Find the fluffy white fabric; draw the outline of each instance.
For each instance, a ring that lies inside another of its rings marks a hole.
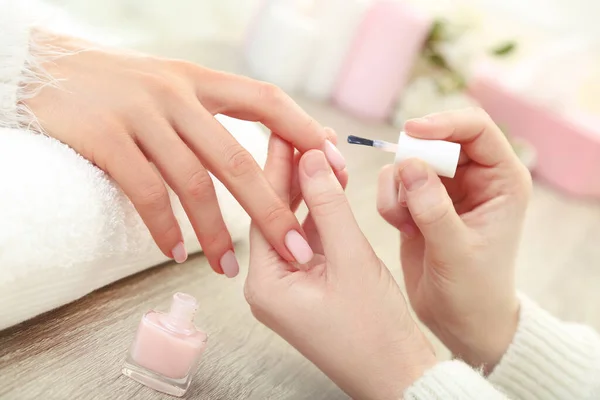
[[[501,360],[486,381],[478,372],[457,360],[441,363],[425,373],[421,378],[405,391],[403,398],[407,400],[443,400],[447,399],[466,400],[518,400],[593,400],[600,399],[600,336],[589,327],[563,322],[550,315],[526,297],[522,296],[519,326],[511,344]]]
[[[35,25],[58,33],[69,34],[107,43],[112,41],[72,21],[65,13],[38,0],[0,0],[0,306],[0,330],[77,299],[98,288],[167,260],[154,244],[148,231],[129,201],[109,177],[68,147],[55,140],[24,128],[37,128],[34,117],[20,102],[35,93],[26,87],[47,84],[53,80],[40,69],[40,62],[57,55],[37,44],[31,29]],[[267,136],[257,125],[220,116],[219,121],[255,156],[260,165],[265,162]],[[216,189],[223,214],[234,240],[245,237],[249,224],[249,217],[222,185],[216,181]],[[188,252],[196,252],[201,249],[177,199],[173,195],[173,205],[182,226]]]
[[[96,289],[167,260],[158,249],[136,211],[122,192],[108,176],[68,147],[53,139],[23,130],[0,128],[0,241],[0,330],[77,299]],[[219,120],[255,157],[260,164],[264,164],[268,137],[256,124],[219,116]],[[247,236],[249,217],[219,181],[214,181],[225,220],[235,241]],[[198,252],[200,248],[192,229],[177,199],[173,196],[173,205],[183,230],[188,252]]]

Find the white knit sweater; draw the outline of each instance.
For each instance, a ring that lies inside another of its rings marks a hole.
[[[544,400],[600,400],[600,336],[589,327],[561,322],[526,298],[522,298],[520,321],[517,331],[512,343],[493,373],[486,379],[479,373],[460,361],[450,361],[439,364],[428,372],[405,392],[404,398],[414,400],[440,400],[444,399],[473,400],[535,399]]]

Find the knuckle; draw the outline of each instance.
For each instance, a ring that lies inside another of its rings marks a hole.
[[[386,219],[392,215],[394,210],[393,209],[389,204],[386,204],[378,200],[377,205],[377,210],[380,215],[385,219]]]
[[[275,225],[286,218],[287,214],[291,211],[284,206],[279,202],[275,202],[277,203],[271,205],[266,208],[265,213],[263,218],[264,222],[267,226]]]
[[[471,113],[486,121],[490,120],[491,119],[488,113],[482,107],[472,106],[467,109],[469,113]]]
[[[230,151],[226,152],[226,170],[232,178],[236,178],[247,177],[247,176],[256,174],[259,169],[253,157],[242,147],[236,144]]]
[[[163,237],[171,243],[175,244],[181,235],[181,232],[179,227],[177,224],[173,223],[168,226],[162,234]],[[169,247],[172,248],[172,246]]]
[[[152,97],[165,101],[174,102],[179,102],[182,100],[180,94],[177,90],[175,86],[172,82],[165,78],[157,75],[149,74],[144,74],[143,77],[143,81],[146,88]]]
[[[217,232],[210,232],[206,233],[202,232],[202,227],[200,227],[198,234],[198,239],[201,245],[204,252],[207,253],[211,252],[221,254],[225,248],[231,247],[231,243],[230,236],[228,232],[223,225],[223,229],[221,229]],[[212,226],[211,230],[215,228]]]
[[[133,200],[139,206],[156,211],[161,211],[168,207],[169,198],[167,190],[162,182],[158,181],[157,182],[144,185],[141,189],[139,189]]]
[[[190,196],[193,201],[198,203],[212,197],[214,190],[214,186],[212,180],[207,172],[203,170],[198,170],[193,172],[187,180],[184,189],[185,193]]]
[[[260,83],[259,88],[259,98],[263,103],[268,104],[272,106],[276,106],[281,104],[285,102],[286,95],[282,89],[275,85],[270,83]]]
[[[346,198],[343,193],[340,193],[328,191],[317,194],[310,203],[309,208],[311,213],[316,217],[321,217],[333,214],[341,208],[346,206],[347,202]]]
[[[453,206],[450,202],[450,200],[446,198],[446,199],[419,212],[414,214],[414,218],[418,220],[421,225],[434,225],[445,219],[449,214]]]
[[[94,163],[104,170],[111,169],[116,165],[119,165],[124,160],[128,159],[135,145],[131,137],[122,130],[113,125],[103,125],[103,128],[98,130],[96,133],[92,133],[90,143],[84,150],[85,154],[91,158]]]

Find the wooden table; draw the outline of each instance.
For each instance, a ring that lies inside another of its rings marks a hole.
[[[58,399],[166,399],[171,397],[157,393],[121,375],[121,365],[141,315],[152,307],[167,308],[172,292],[185,291],[197,297],[202,305],[196,322],[210,334],[208,347],[186,399],[282,399],[331,400],[348,398],[321,373],[282,340],[254,320],[244,299],[242,291],[248,258],[248,247],[246,242],[236,245],[242,271],[238,278],[230,280],[214,274],[203,256],[195,256],[183,265],[168,264],[156,267],[95,292],[76,302],[0,333],[0,399]],[[567,198],[538,183],[535,188],[520,255],[518,280],[520,288],[560,317],[587,323],[600,330],[600,291],[600,204]],[[375,206],[376,181],[379,167],[392,161],[393,156],[343,143],[339,146],[347,159],[351,178],[348,195],[359,223],[379,255],[400,281],[401,277],[398,259],[398,234],[378,216]],[[394,141],[398,135],[394,128],[357,121],[327,105],[315,103],[299,97],[297,101],[321,122],[336,129],[341,138],[348,134],[360,134]],[[206,65],[234,70],[236,65],[220,49],[199,47],[193,54],[205,54],[200,60]],[[158,50],[164,54],[179,56],[188,54],[184,47]],[[449,356],[440,344],[435,342],[441,358]]]

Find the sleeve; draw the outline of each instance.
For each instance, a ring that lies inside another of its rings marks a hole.
[[[78,22],[61,9],[47,4],[40,0],[0,0],[0,128],[30,128],[40,131],[34,115],[23,105],[23,101],[34,96],[43,85],[53,84],[53,79],[44,71],[43,64],[68,53],[44,43],[50,34],[68,35],[102,44],[115,44],[115,39]]]
[[[491,383],[515,400],[524,399],[554,400],[559,399],[574,399],[583,400],[600,399],[600,336],[589,327],[562,322],[540,308],[529,299],[522,297],[520,322],[512,343],[501,361],[488,378]]]
[[[404,392],[404,400],[443,400],[447,399],[466,400],[478,400],[482,399],[491,400],[506,400],[510,399],[496,389],[479,373],[461,361],[455,360],[441,363],[425,373],[422,377]]]
[[[0,0],[0,127],[16,128],[27,122],[27,109],[19,105],[19,101],[26,97],[25,88],[25,83],[31,79],[31,56],[29,42],[31,20],[18,0]]]

